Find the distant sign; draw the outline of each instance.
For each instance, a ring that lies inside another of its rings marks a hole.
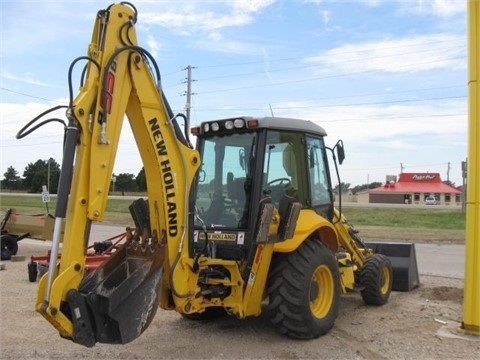
[[[435,175],[429,174],[415,174],[412,176],[412,180],[417,181],[428,181],[433,180],[437,177]]]
[[[48,186],[44,185],[42,187],[42,200],[45,204],[46,203],[50,202],[50,195],[47,189],[47,187]]]

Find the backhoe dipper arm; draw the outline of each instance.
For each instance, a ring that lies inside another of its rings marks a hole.
[[[63,336],[83,345],[92,346],[97,342],[114,343],[125,343],[134,339],[144,331],[155,314],[158,304],[163,262],[167,252],[170,259],[185,251],[183,245],[186,235],[188,220],[187,198],[192,182],[200,163],[198,153],[177,138],[170,109],[160,88],[158,68],[148,52],[137,46],[134,26],[136,19],[135,7],[127,3],[120,3],[98,12],[88,52],[88,61],[85,79],[77,96],[72,100],[67,113],[69,121],[61,175],[49,272],[40,280],[36,308]],[[147,182],[150,228],[132,231],[126,245],[114,253],[105,264],[91,275],[85,273],[85,255],[92,221],[103,221],[115,158],[125,113],[128,119],[143,162]],[[61,261],[54,267],[61,239],[63,243]],[[158,84],[153,80],[150,65],[156,69]],[[62,218],[66,218],[63,240],[60,229]]]

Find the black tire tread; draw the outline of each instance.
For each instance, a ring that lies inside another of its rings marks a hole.
[[[340,291],[340,282],[337,262],[334,255],[319,240],[307,239],[296,251],[289,254],[281,254],[274,257],[271,265],[268,284],[269,303],[267,309],[270,314],[270,320],[279,332],[293,338],[310,339],[323,335],[330,330],[338,314]],[[332,272],[335,283],[335,294],[329,314],[322,319],[315,318],[310,309],[309,296],[309,286],[313,272],[322,262],[327,264]]]
[[[1,241],[0,239],[1,247],[1,260],[10,260],[12,255],[16,255],[18,251],[18,245],[17,240],[14,236],[6,234],[2,235],[1,236]]]
[[[360,283],[363,288],[361,295],[365,303],[369,305],[382,305],[388,302],[392,285],[392,266],[390,261],[384,254],[374,254],[365,259],[364,266],[360,273]],[[389,267],[390,279],[389,290],[384,294],[381,293],[382,281],[382,271],[385,266]]]

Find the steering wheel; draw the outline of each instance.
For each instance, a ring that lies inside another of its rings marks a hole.
[[[271,187],[275,185],[276,186],[282,186],[287,187],[291,184],[291,180],[288,178],[277,178],[267,183],[267,186]]]

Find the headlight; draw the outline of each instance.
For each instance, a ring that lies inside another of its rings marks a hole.
[[[210,130],[210,126],[209,123],[205,123],[203,126],[203,130],[204,132],[208,132]]]
[[[230,121],[226,121],[225,124],[225,128],[228,130],[232,130],[234,126],[234,123],[233,122],[229,120]]]
[[[238,129],[243,128],[245,126],[245,122],[244,119],[235,119],[234,122],[234,127]]]
[[[219,124],[216,122],[212,123],[211,122],[211,127],[212,131],[218,131],[219,129]]]

